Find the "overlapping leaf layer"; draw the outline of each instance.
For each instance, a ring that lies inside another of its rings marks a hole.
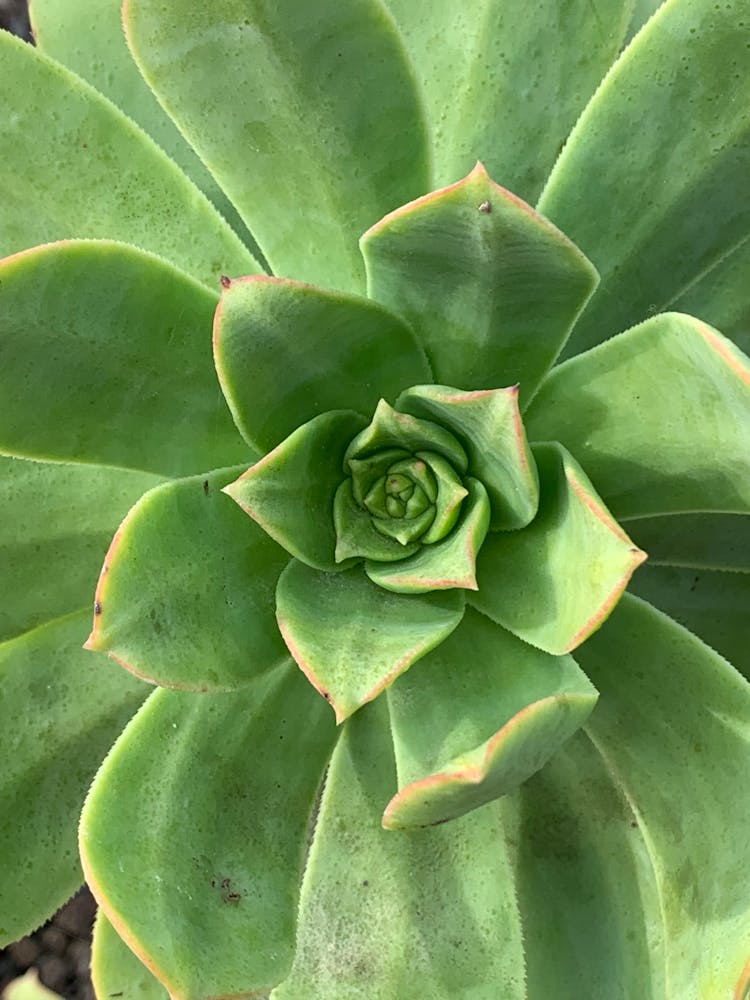
[[[750,912],[744,783],[750,756],[750,673],[744,636],[750,588],[750,373],[747,305],[750,25],[743,1],[674,0],[642,2],[508,4],[381,1],[127,0],[119,33],[119,0],[75,0],[75,14],[96,19],[91,39],[73,37],[59,0],[34,0],[39,52],[0,34],[0,65],[8,107],[1,119],[0,267],[0,547],[7,590],[0,613],[1,750],[0,825],[0,941],[13,940],[45,919],[81,881],[73,830],[90,782],[79,833],[84,872],[100,903],[92,967],[97,994],[197,1000],[270,995],[281,1000],[497,999],[721,1000],[748,991]],[[151,138],[90,85],[135,117]]]

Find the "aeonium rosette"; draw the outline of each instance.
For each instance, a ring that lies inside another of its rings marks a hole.
[[[744,359],[730,342],[704,324],[682,314],[661,314],[553,368],[598,279],[590,262],[559,230],[476,168],[465,180],[397,209],[361,238],[368,298],[262,274],[225,281],[214,323],[214,358],[221,389],[245,444],[224,447],[214,472],[155,487],[131,510],[112,543],[99,584],[91,648],[104,650],[135,672],[169,688],[230,693],[270,729],[298,718],[317,747],[305,773],[312,796],[334,740],[322,694],[340,722],[363,713],[395,760],[395,785],[381,821],[390,828],[432,825],[460,815],[515,788],[542,767],[589,717],[598,693],[571,654],[607,619],[645,555],[615,520],[726,503],[725,466],[743,462],[746,448],[734,411],[746,402]],[[218,404],[207,394],[201,411],[207,432],[191,445],[217,452]],[[713,424],[725,429],[720,473],[705,483],[705,471],[717,465]],[[277,722],[265,697],[285,706]],[[222,489],[252,516],[245,518]]]

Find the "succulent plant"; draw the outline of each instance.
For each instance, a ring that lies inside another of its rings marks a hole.
[[[92,971],[98,996],[297,999],[746,998],[750,981],[750,850],[747,842],[750,687],[745,635],[750,584],[750,396],[749,327],[750,19],[745,1],[476,3],[361,0],[126,0],[121,31],[118,0],[33,0],[37,50],[0,32],[2,209],[0,213],[0,540],[6,585],[1,615],[0,941],[14,940],[48,917],[87,878],[99,904]]]

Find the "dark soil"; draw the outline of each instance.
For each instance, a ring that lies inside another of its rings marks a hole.
[[[0,28],[6,29],[27,40],[31,40],[31,35],[26,0],[0,0]]]
[[[0,995],[9,982],[21,976],[31,967],[36,969],[43,984],[67,1000],[95,1000],[89,973],[92,925],[95,912],[95,902],[85,887],[72,899],[45,925],[33,934],[0,951]]]

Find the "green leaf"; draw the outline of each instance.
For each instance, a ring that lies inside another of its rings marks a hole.
[[[582,108],[616,55],[625,31],[632,2],[621,0],[568,0],[562,8],[557,0],[537,0],[533,3],[505,3],[494,0],[475,0],[469,5],[458,5],[452,0],[388,0],[388,4],[402,32],[424,90],[431,126],[437,184],[443,185],[466,173],[478,158],[483,159],[490,173],[527,200],[533,202]]]
[[[690,514],[672,514],[627,520],[627,530],[638,546],[649,553],[649,567],[662,564],[709,569],[750,572],[750,518],[739,514],[694,513]]]
[[[207,6],[203,0],[129,0],[124,21],[129,43],[145,78],[250,227],[275,273],[346,291],[363,291],[364,275],[356,244],[359,234],[382,215],[429,189],[425,129],[413,79],[392,23],[380,6],[368,0],[349,1],[344,14],[337,0],[321,0],[311,7],[292,0],[274,2],[218,0]]]
[[[56,59],[85,79],[111,100],[140,126],[196,184],[254,253],[257,249],[252,238],[234,209],[208,170],[181,135],[143,79],[128,49],[123,30],[120,0],[75,0],[75,14],[72,13],[70,0],[35,0],[30,13],[35,44],[44,53]],[[85,44],[82,44],[81,26],[86,23]]]
[[[530,440],[557,439],[579,459],[616,518],[676,512],[707,511],[750,512],[750,362],[726,338],[692,317],[669,313],[655,317],[553,370],[524,418]]]
[[[631,583],[630,590],[669,615],[696,635],[727,659],[750,681],[750,658],[748,646],[748,610],[750,606],[750,573],[724,572],[701,568],[649,565]]]
[[[0,642],[83,607],[91,608],[96,578],[112,535],[128,508],[147,490],[159,482],[157,477],[140,473],[89,466],[50,464],[0,457],[0,561],[2,565],[3,595],[0,604]]]
[[[97,913],[93,934],[91,961],[91,977],[97,997],[104,998],[124,997],[133,1000],[168,1000],[169,995],[165,989],[120,937],[101,909]]]
[[[562,233],[513,195],[493,183],[480,163],[465,179],[396,210],[364,234],[360,243],[367,270],[369,295],[409,321],[425,350],[438,382],[468,390],[520,384],[525,406],[563,345],[572,326],[596,285],[597,275],[591,264]]]
[[[0,759],[4,762],[0,776],[0,855],[3,860],[3,876],[0,880],[0,948],[37,928],[74,893],[83,880],[76,847],[76,821],[89,785],[101,760],[121,728],[146,696],[147,688],[133,677],[82,649],[90,614],[87,609],[65,616],[0,645]]]
[[[405,413],[398,412],[381,398],[370,424],[353,440],[345,455],[346,462],[372,456],[382,449],[403,449],[410,453],[421,451],[437,452],[449,461],[457,472],[466,473],[468,463],[466,452],[454,435],[432,421],[419,419]]]
[[[391,799],[384,813],[383,826],[390,829],[431,826],[459,816],[513,790],[543,766],[584,722],[596,704],[597,693],[571,657],[553,657],[526,644],[469,608],[456,631],[387,690],[398,778],[398,794]]]
[[[171,993],[188,998],[246,996],[263,992],[285,975],[292,961],[298,891],[310,818],[319,779],[334,741],[334,726],[325,705],[315,697],[291,661],[239,692],[201,695],[163,690],[154,693],[120,738],[96,778],[82,813],[81,852],[88,883],[113,927]]]
[[[394,399],[402,389],[431,375],[423,354],[406,323],[373,302],[271,277],[231,281],[222,296],[214,326],[215,360],[221,384],[236,423],[245,438],[263,451],[273,447],[301,424],[328,410],[353,409],[369,414],[382,397]]]
[[[140,129],[89,85],[27,44],[2,31],[0,35],[0,69],[6,113],[0,119],[0,185],[4,193],[0,233],[0,257],[30,246],[74,237],[109,238],[125,241],[160,255],[210,287],[217,287],[221,273],[255,273],[262,269],[205,197]]]
[[[743,782],[750,763],[750,686],[728,664],[688,632],[637,598],[626,595],[607,624],[578,651],[577,658],[602,695],[587,729],[633,806],[650,853],[661,901],[665,933],[666,997],[706,997],[743,996],[740,978],[747,959],[750,919],[747,903],[747,873],[750,862],[747,834],[747,802]]]
[[[469,472],[481,481],[487,490],[492,510],[490,526],[494,530],[517,529],[525,526],[533,519],[538,507],[538,479],[518,408],[518,387],[462,393],[445,386],[416,386],[399,395],[396,406],[416,416],[431,419],[451,430],[465,445],[469,460]]]
[[[667,309],[685,288],[747,236],[750,229],[750,117],[745,113],[750,101],[750,28],[746,0],[673,0],[663,6],[618,60],[577,122],[539,200],[538,210],[555,222],[592,260],[602,276],[601,288],[574,331],[565,354],[578,353],[651,314]]]
[[[279,575],[289,556],[219,491],[237,473],[237,468],[161,485],[144,496],[132,509],[115,535],[104,563],[96,593],[94,626],[86,647],[105,652],[133,673],[162,686],[198,691],[227,690],[244,685],[285,659],[286,651],[278,633],[274,615],[274,589]]]
[[[313,568],[333,571],[342,568],[335,560],[336,539],[333,514],[335,493],[344,478],[344,456],[348,445],[366,421],[352,411],[340,410],[321,414],[305,424],[223,490],[277,542],[291,554]]]
[[[403,544],[380,533],[375,526],[376,519],[355,501],[352,479],[346,478],[335,493],[333,513],[336,536],[335,560],[340,563],[353,558],[369,558],[381,561],[391,561],[400,560],[417,551],[420,545],[419,541]]]
[[[64,242],[27,251],[0,262],[0,395],[4,400],[0,422],[0,449],[32,458],[107,464],[143,470],[167,476],[188,474],[243,461],[249,454],[230,420],[212,366],[208,333],[217,297],[170,265],[136,249],[115,242]]]
[[[746,291],[750,284],[750,238],[746,238],[741,244],[719,261],[674,301],[674,308],[699,317],[708,322],[736,343],[746,354],[750,353],[750,302]]]
[[[662,4],[665,0],[635,0],[633,11],[628,29],[626,41],[628,42],[631,40]]]
[[[458,522],[449,535],[432,544],[425,544],[413,555],[398,562],[383,563],[367,560],[364,569],[371,580],[387,590],[406,595],[448,590],[455,588],[475,590],[477,586],[475,572],[477,556],[488,532],[490,517],[490,506],[486,490],[480,482],[469,477],[464,480],[469,492],[462,505]]]
[[[556,997],[572,1000],[628,1000],[673,997],[664,989],[664,950],[661,908],[645,837],[614,772],[585,734],[579,731],[539,773],[523,785],[517,795],[502,799],[507,842],[510,846],[523,927],[527,966],[527,989],[529,998]],[[683,996],[698,999],[695,990]]]
[[[533,445],[533,452],[539,469],[541,500],[539,512],[530,526],[518,532],[491,535],[486,540],[477,560],[478,591],[466,596],[473,606],[525,641],[555,655],[572,651],[603,623],[619,599],[636,567],[646,558],[613,519],[577,462],[558,444]]]
[[[433,1000],[525,1000],[524,955],[511,869],[502,846],[502,830],[496,805],[438,828],[398,835],[380,828],[380,813],[396,782],[386,707],[382,699],[347,722],[331,761],[302,890],[296,956],[290,977],[272,993],[273,1000],[349,1000],[361,997],[376,1000],[418,997]]]
[[[416,661],[445,639],[460,623],[464,610],[464,595],[458,591],[407,596],[391,593],[370,582],[359,567],[347,572],[332,574],[312,570],[294,559],[282,573],[277,588],[277,620],[284,639],[295,660],[310,682],[331,703],[339,724],[365,703],[375,698]]]

